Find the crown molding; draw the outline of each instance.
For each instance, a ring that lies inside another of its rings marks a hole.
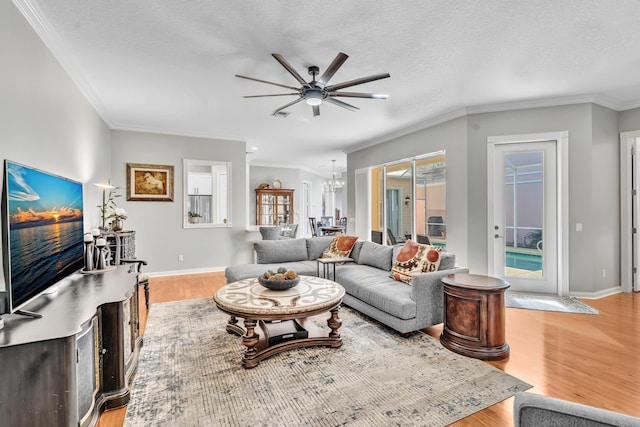
[[[534,99],[501,103],[470,106],[462,107],[432,118],[417,123],[395,131],[362,141],[350,147],[345,152],[349,154],[388,141],[462,117],[474,114],[490,113],[507,111],[568,105],[588,103],[593,103],[619,112],[640,107],[640,100],[632,103],[619,103],[605,96],[597,94],[582,95],[559,97]]]
[[[236,135],[219,135],[213,136],[200,133],[188,132],[168,129],[164,128],[160,129],[148,127],[149,128],[132,126],[118,125],[111,126],[111,130],[122,131],[145,133],[149,133],[163,135],[183,137],[225,141],[230,142],[236,142],[245,144],[248,142]]]
[[[460,108],[438,116],[424,120],[395,131],[383,134],[373,138],[362,141],[345,149],[344,152],[348,154],[394,139],[428,128],[468,115],[467,108]]]
[[[253,162],[249,162],[249,167],[263,167],[283,169],[294,169],[301,170],[324,179],[328,178],[324,176],[317,173],[319,172],[304,166],[299,166],[288,164],[284,164],[268,162]]]
[[[22,14],[61,66],[69,76],[71,80],[79,89],[84,95],[87,100],[109,128],[113,128],[113,123],[109,120],[106,110],[79,68],[76,64],[69,52],[65,50],[59,38],[37,5],[28,0],[13,0],[13,3]]]
[[[625,111],[637,108],[640,108],[640,100],[631,102],[621,104],[621,110],[618,111]]]

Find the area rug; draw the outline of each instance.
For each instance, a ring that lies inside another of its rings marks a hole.
[[[125,420],[124,426],[293,426],[444,426],[503,400],[532,386],[481,361],[457,355],[442,347],[438,341],[423,333],[416,333],[406,338],[348,308],[341,309],[343,346],[338,349],[315,347],[291,350],[264,360],[254,369],[244,370],[240,364],[243,347],[240,337],[226,333],[225,327],[228,317],[218,310],[209,298],[151,305],[144,342]],[[326,316],[316,316],[313,321],[326,326]]]
[[[562,297],[551,295],[530,294],[507,291],[505,295],[505,303],[506,307],[525,309],[562,312],[584,314],[599,314],[598,310],[586,304],[575,297]]]

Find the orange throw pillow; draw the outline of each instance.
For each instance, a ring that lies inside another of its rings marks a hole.
[[[434,246],[421,244],[408,240],[397,255],[392,267],[390,277],[407,284],[411,284],[412,280],[413,274],[437,271],[440,263],[440,255],[442,248]]]
[[[349,256],[354,245],[358,238],[357,236],[353,236],[345,235],[341,233],[336,233],[331,243],[327,249],[323,253],[322,258],[336,258],[349,257]]]

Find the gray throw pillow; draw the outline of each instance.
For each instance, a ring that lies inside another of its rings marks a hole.
[[[438,270],[447,270],[455,268],[455,254],[443,252],[441,253],[441,257],[440,264]]]
[[[284,240],[266,240],[254,242],[254,246],[257,256],[257,264],[263,264],[299,261],[307,260],[307,249],[305,239],[286,239]]]
[[[280,238],[281,234],[281,227],[277,226],[260,226],[259,230],[262,236],[263,240],[277,240]]]
[[[321,237],[309,238],[305,239],[306,243],[306,253],[308,257],[307,260],[315,260],[321,257],[323,253],[329,246],[333,240],[333,236],[323,236]]]
[[[385,246],[375,243],[366,241],[362,243],[358,259],[358,264],[372,266],[383,270],[390,271],[392,264],[392,258],[393,246]]]
[[[355,263],[359,263],[359,255],[364,241],[359,240],[355,242],[353,246],[350,254],[350,258],[354,259]]]

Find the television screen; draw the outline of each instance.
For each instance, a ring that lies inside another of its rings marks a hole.
[[[5,277],[9,294],[9,308],[12,313],[59,281],[83,267],[83,198],[82,183],[6,160],[5,167],[4,221],[5,239],[4,251]]]

